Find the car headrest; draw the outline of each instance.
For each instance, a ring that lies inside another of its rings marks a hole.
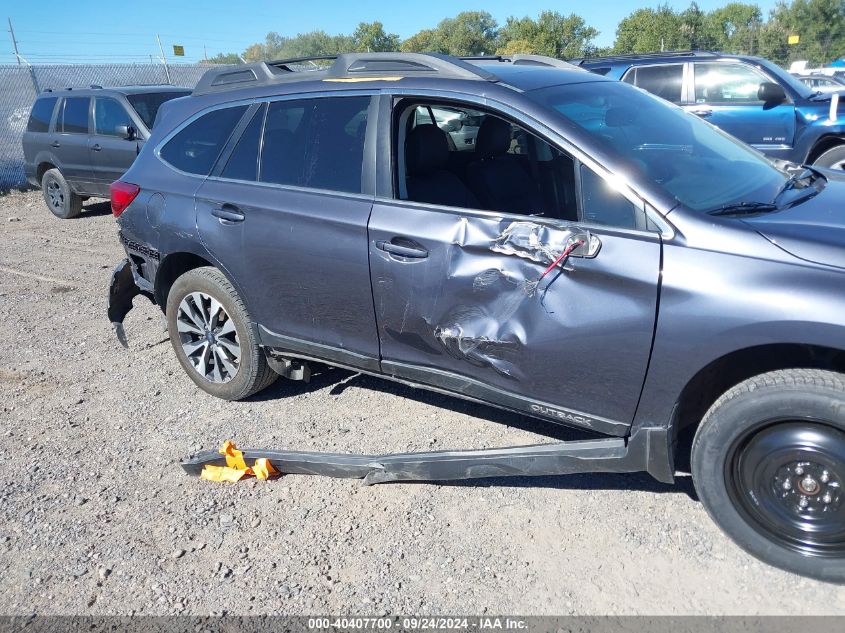
[[[483,121],[478,131],[476,141],[476,153],[485,157],[503,155],[510,149],[511,140],[512,126],[504,120],[493,116],[486,116]]]
[[[449,148],[446,133],[434,124],[422,124],[413,128],[407,137],[405,145],[405,154],[407,167],[409,174],[423,174],[444,167],[449,161]]]

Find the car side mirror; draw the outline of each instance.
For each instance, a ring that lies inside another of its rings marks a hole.
[[[136,137],[136,132],[133,126],[126,124],[116,126],[115,133],[119,136],[127,140],[134,140]]]
[[[570,257],[586,258],[591,259],[596,257],[602,246],[600,239],[596,236],[588,231],[579,230],[573,233],[567,241],[567,247],[574,246],[570,253]]]
[[[771,82],[762,82],[758,88],[758,100],[762,101],[767,105],[772,105],[781,103],[787,99],[786,93],[781,85]]]

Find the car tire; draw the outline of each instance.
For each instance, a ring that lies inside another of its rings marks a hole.
[[[701,501],[712,519],[741,547],[764,562],[791,572],[833,583],[845,583],[845,493],[842,488],[845,476],[845,376],[835,372],[811,369],[791,369],[761,374],[737,385],[720,397],[707,412],[693,439],[691,462],[694,485]]]
[[[74,193],[60,171],[56,167],[48,170],[43,174],[41,184],[42,192],[45,202],[52,213],[60,219],[71,219],[79,216],[82,209],[82,197]]]
[[[824,152],[816,158],[813,164],[814,166],[835,169],[845,169],[845,145],[838,145]]]
[[[166,308],[166,318],[171,342],[180,364],[191,379],[207,393],[226,400],[238,400],[246,398],[266,388],[279,377],[269,366],[263,351],[258,342],[258,332],[241,298],[226,277],[214,267],[200,267],[178,277],[169,291]]]

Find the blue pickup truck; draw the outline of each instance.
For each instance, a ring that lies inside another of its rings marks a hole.
[[[773,158],[786,160],[794,163],[841,169],[845,168],[845,106],[839,105],[840,95],[815,91],[772,62],[757,57],[697,51],[629,55],[573,60],[575,64],[596,73],[640,87],[694,113]]]

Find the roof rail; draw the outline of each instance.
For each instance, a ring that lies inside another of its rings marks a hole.
[[[101,89],[103,88],[102,85],[96,84],[90,84],[90,89]]]
[[[494,74],[460,58],[437,53],[349,53],[345,54],[306,57],[260,62],[236,66],[224,66],[206,71],[194,89],[193,95],[201,95],[241,87],[265,85],[293,79],[308,79],[311,71],[294,71],[291,66],[308,62],[331,61],[323,70],[325,78],[340,79],[392,76],[431,76],[490,81],[499,81]]]
[[[714,57],[720,54],[716,52],[701,50],[683,50],[681,51],[669,51],[625,54],[579,58],[570,60],[570,64],[581,65],[587,63],[607,62],[647,58],[682,57]]]
[[[581,70],[578,66],[564,60],[548,56],[531,54],[515,54],[513,55],[503,55],[481,56],[460,57],[460,59],[472,62],[492,62],[509,63],[515,65],[545,66],[572,70],[576,69]]]

